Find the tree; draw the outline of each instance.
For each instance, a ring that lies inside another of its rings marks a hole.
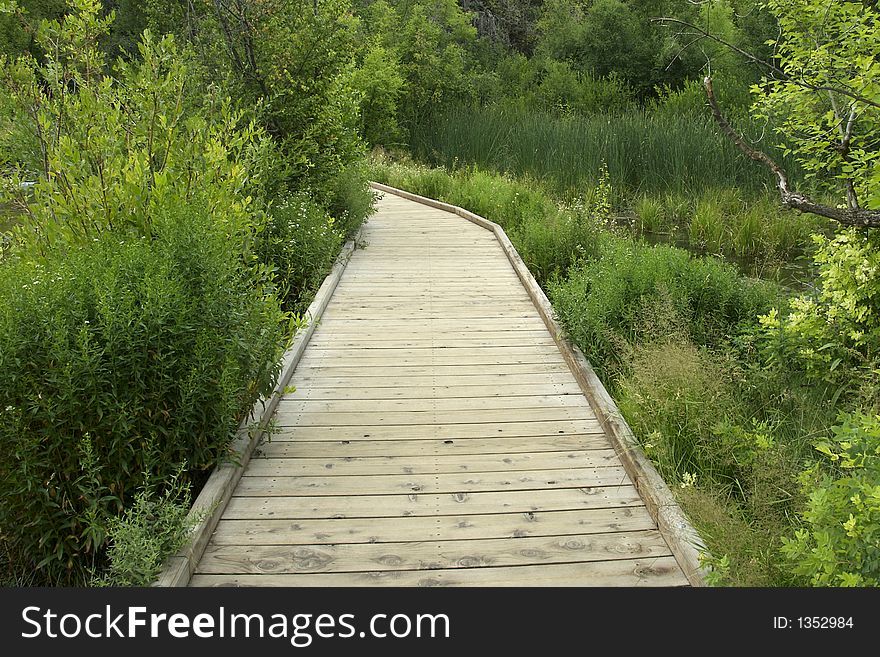
[[[751,158],[764,164],[774,172],[783,203],[789,207],[831,218],[844,225],[880,227],[880,79],[880,13],[873,1],[797,0],[768,0],[764,5],[778,21],[780,35],[774,44],[775,58],[771,61],[762,60],[699,26],[679,19],[662,18],[657,20],[685,25],[697,38],[709,39],[732,48],[750,60],[763,66],[767,73],[763,81],[753,87],[755,115],[767,118],[772,124],[785,152],[793,154],[817,190],[839,196],[842,202],[834,205],[816,201],[804,191],[792,189],[787,172],[762,151],[748,143],[727,122],[715,98],[711,77],[705,79],[706,91],[714,116],[724,132]]]

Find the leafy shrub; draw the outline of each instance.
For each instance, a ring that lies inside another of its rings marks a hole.
[[[713,258],[698,258],[681,249],[667,246],[650,246],[614,236],[603,236],[599,246],[599,257],[572,269],[569,278],[549,284],[549,294],[560,319],[569,334],[591,361],[601,378],[608,380],[625,365],[625,356],[619,348],[621,342],[632,345],[639,341],[639,323],[642,310],[663,295],[667,295],[671,309],[683,320],[689,337],[698,345],[716,345],[733,335],[743,323],[751,322],[756,315],[770,306],[775,297],[773,286],[740,277],[733,267]]]
[[[807,508],[803,513],[804,527],[797,530],[793,537],[783,539],[783,551],[794,573],[804,583],[814,586],[880,586],[880,416],[856,414],[843,416],[840,424],[832,429],[832,438],[816,443],[816,449],[826,457],[803,472],[800,481],[804,494],[808,499]]]
[[[93,580],[92,584],[99,586],[147,586],[156,580],[166,560],[182,547],[198,519],[188,517],[191,504],[191,486],[180,483],[181,470],[162,487],[155,482],[146,483],[136,494],[133,502],[122,515],[111,519],[107,530],[109,546],[107,551],[108,565],[106,572]]]
[[[876,233],[847,228],[831,239],[816,236],[818,247],[814,259],[819,268],[819,286],[816,294],[805,294],[791,299],[787,313],[781,313],[775,308],[760,318],[764,331],[766,356],[782,368],[796,368],[815,380],[828,380],[838,382],[858,379],[852,375],[854,369],[869,382],[875,382],[874,365],[880,355],[880,240]]]
[[[367,168],[362,161],[349,166],[330,182],[330,190],[331,200],[328,207],[328,211],[340,233],[346,238],[352,238],[365,220],[375,209],[376,196],[368,184]]]
[[[260,241],[259,250],[262,261],[275,270],[275,276],[284,307],[291,311],[297,311],[310,302],[310,294],[316,290],[334,261],[344,237],[341,231],[336,229],[334,220],[307,195],[299,194],[282,199],[272,210],[269,221]]]
[[[610,201],[611,189],[607,179],[607,170],[603,170],[598,184],[587,196],[561,208],[550,216],[528,215],[510,234],[511,239],[529,268],[539,282],[544,284],[551,279],[566,276],[570,268],[581,260],[596,258],[598,251],[599,234],[602,227],[608,224],[610,213]]]
[[[113,18],[99,18],[100,5],[92,0],[77,0],[75,13],[62,23],[45,23],[40,31],[41,43],[49,54],[44,65],[25,57],[4,68],[2,77],[17,119],[34,137],[28,143],[35,153],[12,167],[6,197],[24,211],[15,234],[18,249],[40,255],[53,249],[85,244],[104,231],[113,230],[151,236],[153,209],[164,204],[193,203],[217,207],[231,239],[246,248],[248,241],[242,235],[254,229],[260,218],[254,208],[272,159],[268,137],[253,125],[241,125],[241,114],[231,110],[229,103],[210,88],[204,95],[202,110],[194,111],[187,96],[187,68],[170,35],[158,40],[145,32],[138,60],[117,62],[115,76],[104,75],[104,56],[97,46]],[[26,194],[18,184],[21,180],[37,180]],[[28,169],[31,162],[39,162],[38,170]]]
[[[0,533],[21,559],[20,568],[38,570],[49,583],[81,583],[90,560],[102,550],[106,537],[103,522],[128,504],[146,471],[160,479],[173,475],[177,463],[189,463],[188,482],[200,477],[221,458],[239,420],[260,393],[270,390],[277,373],[274,363],[284,343],[281,314],[271,288],[241,259],[241,246],[227,236],[222,216],[200,206],[178,204],[154,209],[152,239],[123,240],[107,231],[87,248],[56,252],[41,261],[15,259],[0,265],[0,444],[7,457],[0,466]],[[91,476],[83,467],[88,459],[76,448],[88,434],[95,465]],[[146,446],[155,451],[148,468]]]
[[[396,145],[402,142],[403,134],[397,121],[397,110],[400,97],[404,89],[404,82],[395,53],[378,44],[373,44],[367,49],[360,66],[355,72],[352,82],[353,86],[363,94],[360,104],[361,110],[361,135],[371,145]]]

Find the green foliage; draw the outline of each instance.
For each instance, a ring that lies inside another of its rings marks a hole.
[[[587,356],[603,380],[608,381],[626,365],[626,353],[621,347],[639,342],[644,309],[665,298],[671,312],[683,322],[685,333],[699,345],[714,345],[722,342],[725,336],[736,334],[738,326],[751,322],[757,313],[768,308],[775,296],[772,286],[740,277],[734,268],[716,259],[694,257],[685,250],[667,246],[650,246],[615,237],[604,237],[599,246],[599,257],[573,269],[568,279],[556,281],[549,286],[549,295],[566,331]]]
[[[803,515],[804,526],[784,541],[782,549],[795,575],[804,583],[813,586],[880,586],[880,415],[855,414],[843,416],[839,425],[833,428],[831,438],[817,443],[816,448],[825,458],[803,472],[800,479],[804,494],[809,500]]]
[[[154,212],[153,239],[120,241],[118,234],[104,233],[86,249],[58,252],[41,262],[15,261],[0,264],[0,408],[4,409],[0,440],[7,457],[2,466],[1,534],[20,557],[24,569],[36,568],[48,583],[81,583],[85,568],[103,546],[103,533],[87,529],[118,513],[129,502],[146,471],[160,479],[172,475],[175,463],[188,462],[188,478],[201,477],[220,459],[243,413],[261,393],[270,392],[277,372],[274,363],[284,343],[280,313],[272,290],[242,263],[239,245],[228,239],[217,214],[206,207],[173,205]],[[98,469],[97,477],[83,479],[84,457],[73,448],[88,434]],[[148,444],[155,453],[146,466]]]
[[[875,372],[880,342],[880,258],[876,231],[865,232],[848,228],[830,239],[816,236],[818,248],[814,257],[819,270],[818,291],[814,294],[805,294],[791,299],[787,314],[774,309],[759,319],[764,330],[766,355],[783,368],[796,368],[803,371],[812,379],[840,382],[857,381],[858,377],[864,377],[864,383],[876,383]]]
[[[642,233],[663,233],[669,231],[671,227],[671,223],[664,212],[663,204],[660,200],[643,194],[636,202],[634,208],[637,223],[636,226],[637,230]]]
[[[370,145],[392,146],[402,142],[403,135],[397,120],[398,105],[405,85],[400,66],[393,52],[377,44],[370,46],[363,58],[362,62],[355,72],[352,81],[353,86],[362,92],[360,119],[360,133]]]
[[[304,193],[280,199],[272,209],[267,227],[258,246],[260,256],[263,262],[275,269],[275,278],[280,289],[280,297],[286,310],[297,312],[304,310],[311,300],[311,296],[329,271],[344,239],[344,234],[336,228],[334,220]]]
[[[109,545],[107,552],[108,568],[90,583],[96,586],[148,586],[156,580],[166,560],[183,546],[189,534],[199,519],[189,516],[191,501],[191,486],[180,481],[182,468],[164,484],[164,492],[160,492],[157,482],[148,482],[136,494],[133,502],[122,515],[111,519],[107,530]]]
[[[29,53],[35,56],[39,56],[39,48],[34,38],[37,28],[42,20],[59,19],[65,10],[65,0],[20,0],[0,2],[0,56],[5,56],[10,59],[14,59],[25,53]]]
[[[370,214],[375,211],[376,195],[369,186],[367,173],[368,169],[366,161],[360,161],[348,167],[329,183],[332,200],[327,209],[330,216],[334,218],[336,229],[347,239],[353,238],[360,227]]]
[[[742,44],[743,34],[736,22],[741,19],[724,0],[694,3],[683,0],[673,0],[650,2],[622,0],[593,0],[589,2],[568,2],[564,0],[549,0],[543,3],[541,18],[536,22],[537,36],[536,51],[539,56],[566,63],[579,72],[592,74],[598,77],[616,76],[640,99],[650,98],[658,86],[677,90],[688,80],[700,77],[707,60],[711,58],[714,71],[754,80],[752,74],[737,66],[730,54],[722,46],[710,41],[701,41],[699,49],[692,47],[688,36],[652,23],[651,19],[663,16],[675,16],[703,25],[715,35],[732,42]]]
[[[90,0],[77,0],[75,11],[62,23],[43,23],[39,36],[49,53],[43,65],[26,56],[4,70],[3,81],[11,92],[17,122],[28,127],[32,154],[22,162],[6,162],[10,171],[5,196],[25,212],[15,233],[17,248],[45,255],[52,249],[86,243],[106,231],[124,231],[140,236],[152,236],[152,217],[157,207],[174,203],[215,206],[231,239],[247,248],[246,234],[258,229],[253,212],[254,197],[262,193],[262,181],[268,167],[268,141],[254,125],[239,127],[241,117],[216,96],[207,100],[204,114],[193,114],[185,101],[187,72],[170,36],[156,42],[148,32],[139,46],[140,61],[118,63],[116,77],[104,75],[104,55],[97,46],[113,17],[100,18],[100,4]],[[19,183],[37,178],[34,187],[25,193]],[[6,143],[0,143],[0,153],[7,152]],[[21,133],[9,132],[11,139]]]
[[[631,104],[633,96],[631,89],[627,85],[616,73],[600,77],[590,71],[583,72],[573,69],[567,62],[548,59],[533,60],[529,79],[525,80],[521,91],[522,95],[518,101],[508,101],[504,104],[524,107],[537,107],[549,113],[562,115],[598,113],[625,109]]]
[[[631,372],[620,381],[618,401],[621,410],[635,433],[640,436],[647,455],[658,464],[660,472],[668,482],[709,484],[709,480],[729,479],[737,474],[719,466],[723,457],[714,431],[719,420],[734,411],[734,396],[722,369],[713,359],[684,340],[668,338],[636,349],[631,364]]]
[[[260,207],[271,153],[267,140],[212,95],[197,112],[184,93],[188,76],[169,36],[157,42],[145,32],[138,62],[119,61],[116,77],[109,76],[99,44],[111,21],[92,0],[76,0],[64,23],[43,23],[40,40],[53,47],[41,65],[27,55],[3,71],[18,121],[31,129],[38,167],[31,171],[23,161],[12,162],[11,197],[24,212],[0,267],[0,442],[8,457],[0,467],[0,532],[12,572],[31,573],[40,584],[83,584],[104,566],[109,524],[129,506],[145,480],[200,485],[211,468],[224,458],[231,436],[258,396],[271,390],[277,375],[277,358],[284,346],[283,315],[265,269],[254,262],[253,243],[266,223]],[[36,174],[40,178],[28,191],[17,183]],[[178,475],[176,465],[185,461],[189,470]]]
[[[880,110],[880,32],[877,28],[880,16],[876,3],[813,0],[809,2],[790,0],[768,0],[766,5],[778,21],[780,32],[776,43],[781,67],[789,77],[775,76],[754,87],[756,113],[772,118],[785,150],[794,155],[807,175],[852,206],[857,203],[866,208],[880,209]]]
[[[386,37],[390,43],[395,43],[408,93],[401,101],[401,116],[412,137],[414,127],[419,125],[423,118],[438,108],[469,101],[475,95],[468,76],[476,66],[471,51],[476,41],[476,30],[471,23],[471,17],[463,11],[456,0],[421,0],[413,2],[402,2],[399,10],[400,22]]]
[[[720,181],[750,194],[762,192],[774,183],[766,170],[756,163],[745,160],[729,140],[718,132],[709,116],[699,118],[630,110],[617,114],[563,117],[530,109],[507,109],[495,107],[481,110],[457,109],[433,115],[414,135],[411,144],[414,155],[426,161],[454,169],[458,163],[475,164],[484,169],[491,169],[540,180],[559,195],[580,194],[582,189],[595,187],[600,166],[606,164],[619,201],[621,196],[633,196],[643,193],[696,193],[718,187]],[[797,181],[797,167],[792,166],[792,177]],[[793,163],[779,157],[787,166]]]

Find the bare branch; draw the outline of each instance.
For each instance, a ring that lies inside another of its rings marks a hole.
[[[712,34],[705,29],[683,20],[670,17],[651,18],[651,22],[678,24],[696,31],[701,38],[707,38],[720,44],[730,49],[751,61],[767,69],[780,79],[798,86],[815,91],[829,91],[843,95],[876,108],[880,108],[880,102],[864,96],[843,86],[815,85],[790,75],[785,71],[772,63],[766,61],[731,43]]]
[[[708,101],[715,119],[721,129],[737,146],[745,154],[752,160],[762,163],[775,174],[783,205],[789,208],[821,216],[832,219],[843,225],[861,227],[880,227],[880,211],[863,209],[856,207],[839,208],[817,203],[804,194],[791,190],[787,174],[770,156],[748,144],[732,127],[722,114],[714,94],[711,78],[707,76],[704,80]]]

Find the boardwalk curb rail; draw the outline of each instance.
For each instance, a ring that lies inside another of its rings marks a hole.
[[[239,427],[235,438],[229,447],[232,458],[216,467],[192,506],[188,518],[201,518],[194,528],[187,544],[166,562],[153,587],[183,587],[187,586],[218,522],[255,448],[263,438],[267,428],[294,370],[301,359],[308,343],[329,302],[347,264],[361,239],[362,230],[343,246],[330,272],[326,277],[306,312],[307,326],[296,332],[290,347],[282,354],[280,378],[269,398],[261,398],[254,405]]]
[[[681,569],[692,586],[705,586],[706,567],[701,564],[699,554],[706,551],[704,542],[681,509],[668,486],[645,454],[612,398],[579,348],[570,342],[554,316],[551,304],[500,225],[460,207],[418,195],[383,184],[372,182],[374,189],[455,214],[494,233],[501,246],[590,404],[645,504]]]

